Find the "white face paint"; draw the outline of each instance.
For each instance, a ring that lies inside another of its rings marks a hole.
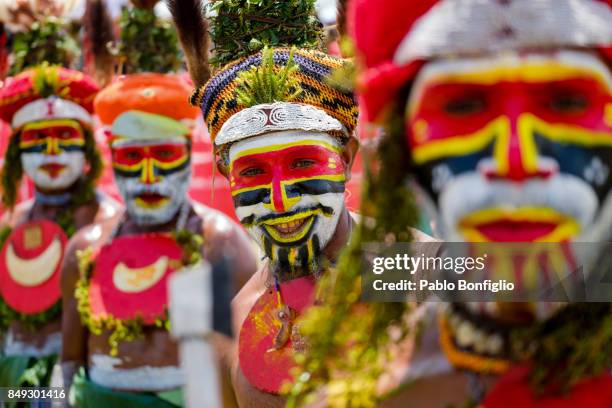
[[[333,237],[341,214],[344,208],[345,164],[342,155],[342,147],[336,139],[325,133],[295,130],[271,133],[250,138],[233,144],[229,150],[230,171],[230,182],[237,216],[253,238],[260,244],[275,266],[285,272],[303,268],[312,273],[316,271],[321,252]]]
[[[159,225],[170,221],[177,213],[186,200],[191,175],[190,154],[186,143],[173,141],[157,141],[151,142],[139,141],[113,145],[113,167],[115,175],[115,181],[124,201],[129,215],[140,225]]]
[[[83,174],[85,166],[85,156],[83,151],[72,151],[70,152],[63,152],[57,155],[48,155],[44,153],[22,153],[21,158],[22,166],[27,176],[31,178],[35,186],[39,189],[47,191],[62,190],[72,186],[79,178]]]

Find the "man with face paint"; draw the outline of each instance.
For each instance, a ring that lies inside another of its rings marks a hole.
[[[93,104],[108,137],[116,183],[127,208],[120,220],[91,226],[77,235],[71,242],[63,272],[62,288],[65,300],[63,331],[71,336],[63,348],[62,365],[67,384],[74,383],[76,407],[139,406],[167,407],[180,405],[180,390],[184,382],[184,375],[178,363],[178,350],[168,331],[167,279],[170,275],[194,264],[194,259],[204,258],[212,263],[225,261],[228,271],[239,276],[256,272],[256,262],[248,237],[231,221],[219,212],[191,201],[187,194],[191,173],[191,135],[200,111],[187,104],[191,88],[181,77],[169,74],[141,73],[121,77],[99,93]]]
[[[356,0],[353,4],[352,29],[363,69],[361,79],[363,103],[369,120],[403,125],[390,127],[386,139],[404,148],[403,164],[382,156],[382,166],[398,166],[397,183],[404,182],[409,171],[414,174],[438,233],[448,241],[489,242],[530,242],[609,241],[612,222],[612,176],[612,75],[610,70],[612,58],[612,3],[608,0],[516,0],[512,1],[426,0],[417,2]],[[540,314],[545,305],[484,303],[448,305],[439,317],[438,333],[432,332],[416,351],[406,377],[420,381],[386,403],[390,406],[410,401],[422,407],[460,404],[469,398],[485,407],[608,406],[612,400],[609,358],[580,352],[595,338],[609,344],[610,304],[572,304]],[[545,374],[545,389],[559,385],[553,381],[570,377],[571,393],[560,398],[557,394],[541,396],[529,386],[530,373]],[[512,352],[514,335],[526,327],[537,328],[526,353],[531,365],[525,366]],[[501,377],[497,387],[490,386]]]
[[[291,370],[295,365],[293,355],[307,346],[299,333],[299,316],[314,302],[314,288],[316,280],[329,264],[336,261],[339,253],[348,241],[353,221],[345,205],[345,187],[358,144],[353,135],[357,116],[357,106],[351,93],[337,90],[324,80],[333,70],[343,67],[346,62],[319,52],[300,48],[277,48],[236,56],[236,61],[218,69],[208,82],[198,81],[203,61],[193,53],[202,38],[193,39],[192,26],[202,26],[201,1],[170,3],[187,58],[190,72],[197,87],[191,102],[201,108],[218,156],[217,167],[229,181],[238,218],[265,254],[265,265],[247,284],[233,300],[234,331],[239,334],[238,349],[230,362],[235,395],[240,406],[284,406],[284,399],[279,396],[282,384],[292,379]],[[258,83],[256,78],[267,78],[266,84]],[[297,47],[303,40],[295,39]]]
[[[13,126],[2,170],[2,203],[7,212],[2,222],[2,233],[0,239],[0,287],[4,336],[3,356],[0,360],[0,386],[15,387],[22,385],[41,386],[48,384],[53,364],[61,347],[61,303],[60,282],[61,264],[69,237],[87,224],[117,216],[118,204],[96,193],[95,184],[100,174],[102,165],[93,135],[92,103],[98,89],[93,80],[79,72],[47,65],[27,70],[8,80],[0,91],[0,117]],[[34,199],[15,206],[18,190],[24,173],[34,186]]]

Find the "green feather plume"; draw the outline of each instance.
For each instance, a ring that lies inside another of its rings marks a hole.
[[[251,68],[250,70],[240,73],[238,79],[239,85],[236,91],[238,103],[244,106],[249,107],[261,104],[278,102],[279,101],[289,102],[296,99],[302,92],[297,80],[293,74],[299,70],[299,67],[293,60],[295,48],[292,48],[286,65],[279,70],[274,63],[274,51],[266,47],[262,53],[262,61],[260,66]]]

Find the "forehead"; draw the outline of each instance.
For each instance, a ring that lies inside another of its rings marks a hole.
[[[341,151],[341,146],[337,139],[324,132],[296,130],[294,131],[287,131],[275,132],[253,137],[236,143],[231,146],[229,150],[229,160],[233,161],[241,157],[281,150],[292,147],[307,146],[319,146],[334,151]]]
[[[71,119],[47,119],[49,120],[44,120],[32,122],[25,124],[23,128],[24,131],[33,130],[43,130],[47,128],[62,127],[70,127],[80,129],[81,127],[78,121]]]
[[[462,84],[494,85],[501,82],[517,82],[536,83],[558,81],[567,79],[588,77],[596,80],[612,93],[612,76],[608,67],[601,58],[593,53],[567,50],[563,50],[552,53],[529,53],[521,54],[513,52],[501,55],[488,57],[439,60],[430,62],[424,67],[416,78],[412,94],[414,100],[420,98],[427,87],[432,85],[445,83]]]

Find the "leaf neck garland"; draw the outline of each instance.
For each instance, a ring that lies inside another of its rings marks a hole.
[[[167,310],[159,317],[155,321],[153,325],[145,325],[142,318],[124,319],[118,319],[111,315],[103,317],[93,316],[91,309],[89,294],[91,277],[95,266],[94,253],[93,248],[89,248],[77,252],[79,275],[75,290],[75,298],[77,302],[77,309],[81,317],[81,321],[93,335],[101,335],[104,331],[111,332],[108,341],[111,356],[117,356],[120,342],[131,342],[143,337],[144,326],[152,326],[169,331],[170,325]],[[173,233],[173,238],[181,248],[183,253],[181,263],[183,267],[194,265],[202,260],[202,247],[204,240],[202,235],[186,230],[182,230]]]
[[[318,399],[321,386],[327,390],[327,406],[334,408],[374,408],[381,397],[377,392],[378,380],[394,357],[392,353],[393,345],[414,336],[406,318],[412,307],[409,303],[360,303],[363,254],[362,242],[412,242],[411,226],[417,225],[418,213],[412,194],[406,182],[407,174],[404,145],[403,126],[400,115],[396,121],[390,124],[387,136],[380,141],[375,152],[369,145],[362,151],[365,176],[360,210],[363,219],[373,221],[359,223],[353,233],[348,247],[344,251],[336,266],[318,282],[317,292],[322,300],[322,304],[309,308],[301,321],[300,332],[306,339],[309,345],[308,353],[297,355],[296,361],[300,367],[294,383],[287,392],[288,408],[303,406]],[[378,169],[371,168],[370,163],[381,163]]]

